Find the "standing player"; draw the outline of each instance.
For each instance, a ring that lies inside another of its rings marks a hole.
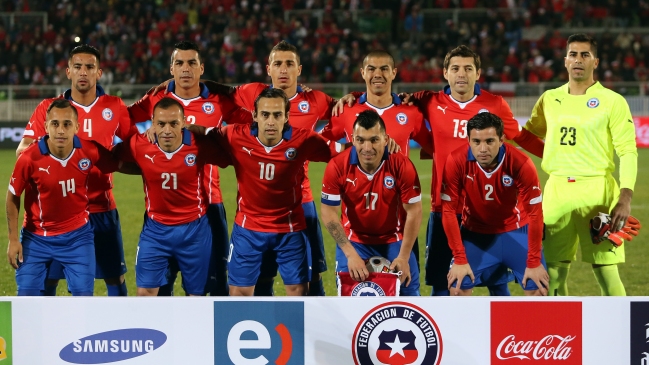
[[[126,146],[122,158],[126,161],[136,162],[140,167],[144,184],[146,213],[136,257],[136,280],[139,296],[156,296],[160,286],[166,284],[168,267],[171,259],[175,260],[182,274],[184,289],[190,295],[204,295],[211,266],[212,238],[207,216],[207,195],[203,183],[204,165],[210,163],[220,163],[223,159],[223,154],[214,144],[207,141],[205,136],[194,136],[184,128],[185,118],[182,105],[174,98],[163,98],[154,105],[152,123],[156,136],[156,143],[150,143],[145,135],[137,135],[124,142]]]
[[[337,243],[336,258],[337,270],[350,273],[353,279],[361,281],[366,279],[369,274],[364,261],[373,256],[382,256],[391,261],[391,270],[402,271],[400,294],[408,296],[419,296],[419,272],[413,250],[414,241],[418,235],[422,212],[420,184],[415,167],[407,157],[401,154],[389,154],[387,150],[386,124],[374,110],[366,110],[359,113],[354,123],[352,137],[353,147],[332,159],[327,166],[323,180],[321,214],[326,228]],[[401,227],[401,208],[406,211],[406,220]],[[342,201],[342,223],[340,216],[340,207]]]
[[[313,91],[305,92],[299,87],[297,82],[302,70],[297,48],[282,40],[273,47],[268,58],[267,73],[271,77],[272,83],[271,88],[281,89],[289,98],[291,127],[296,128],[301,128],[314,130],[318,121],[323,120],[329,120],[336,101],[321,91]],[[307,227],[305,232],[307,236],[310,264],[312,269],[309,290],[309,296],[325,296],[321,273],[327,270],[321,229],[308,178],[308,160],[305,164],[304,180],[302,184],[302,208],[304,212]],[[250,83],[235,87],[222,86],[217,88],[223,93],[232,95],[237,104],[249,110],[254,110],[256,97],[269,86],[262,83]],[[259,280],[255,288],[255,295],[269,296],[273,294],[273,285],[277,270],[276,258],[273,251],[267,251],[264,257]],[[209,83],[211,88],[220,84]]]
[[[454,258],[448,274],[448,288],[456,284],[454,295],[471,295],[473,287],[483,282],[502,266],[510,268],[525,291],[526,295],[547,295],[548,277],[542,257],[543,214],[541,209],[542,195],[536,170],[533,163],[529,157],[504,141],[504,128],[502,120],[494,114],[487,112],[475,115],[467,123],[469,146],[462,146],[452,152],[445,162],[441,195],[443,209],[442,221]],[[462,228],[458,227],[456,215],[458,207],[463,207]]]
[[[39,142],[28,147],[19,156],[12,174],[6,201],[9,242],[8,253],[9,262],[16,270],[16,279],[19,295],[39,296],[43,294],[47,270],[54,259],[61,265],[71,293],[76,296],[82,295],[91,296],[94,290],[95,264],[95,249],[88,210],[88,182],[94,166],[105,173],[116,171],[118,164],[109,151],[96,142],[81,140],[75,134],[79,128],[77,111],[66,99],[56,99],[51,102],[46,110],[46,121],[42,127],[47,133]],[[20,239],[17,230],[20,196],[25,191],[25,217]]]
[[[253,116],[255,123],[251,125],[231,125],[214,130],[210,133],[220,145],[228,150],[231,162],[234,166],[238,184],[238,207],[231,239],[229,264],[228,262],[230,295],[253,295],[260,271],[263,253],[270,250],[275,251],[280,272],[286,286],[287,295],[306,295],[308,288],[308,267],[306,249],[305,220],[301,195],[305,161],[329,161],[331,153],[327,142],[313,131],[295,128],[288,124],[288,115],[291,105],[282,89],[266,88],[256,98]]]
[[[628,105],[622,96],[606,88],[594,80],[594,70],[598,65],[596,41],[584,34],[576,34],[568,37],[565,64],[569,74],[569,82],[559,88],[546,91],[536,103],[526,127],[533,133],[547,141],[543,156],[542,167],[550,176],[546,186],[546,197],[543,204],[546,227],[545,252],[550,275],[550,295],[568,295],[567,280],[570,263],[576,259],[577,246],[581,246],[582,260],[591,264],[603,295],[626,295],[625,288],[620,278],[617,265],[625,261],[624,248],[607,244],[592,245],[589,233],[589,220],[600,212],[610,212],[613,230],[620,230],[630,215],[632,197],[637,173],[637,154],[634,123]],[[615,169],[614,151],[620,159],[620,189],[612,174]]]
[[[170,71],[174,78],[167,86],[167,96],[163,93],[149,93],[128,108],[132,123],[144,122],[151,118],[154,106],[157,102],[166,96],[174,98],[183,104],[187,124],[194,124],[208,128],[213,128],[221,126],[222,122],[231,120],[249,123],[252,122],[250,113],[236,106],[229,96],[213,94],[199,80],[204,71],[204,65],[201,60],[200,51],[196,44],[188,41],[183,41],[175,45],[171,58]],[[204,186],[208,194],[208,206],[207,215],[212,233],[213,256],[215,273],[210,273],[211,283],[207,286],[211,296],[228,296],[227,279],[228,228],[220,185],[218,168],[207,163],[204,173]],[[172,270],[170,279],[168,284],[160,288],[159,295],[171,295],[175,278],[177,274],[176,270]]]
[[[403,104],[397,95],[391,93],[391,85],[397,73],[393,58],[390,53],[380,50],[371,52],[363,59],[363,67],[360,71],[366,83],[366,92],[361,95],[357,104],[346,108],[337,116],[332,117],[331,121],[321,132],[322,136],[332,141],[336,141],[346,136],[348,141],[353,133],[353,127],[357,115],[364,110],[375,110],[386,124],[387,135],[401,148],[401,153],[407,157],[409,156],[409,142],[411,138],[421,145],[422,149],[430,154],[434,153],[431,135],[426,126],[422,113],[414,106]],[[419,247],[417,238],[413,247],[418,267],[419,259]],[[405,217],[405,211],[400,214]]]
[[[430,122],[434,147],[434,162],[431,185],[431,211],[427,227],[426,284],[432,286],[431,295],[438,296],[450,295],[447,289],[447,274],[452,255],[442,224],[442,202],[438,193],[442,186],[442,174],[447,156],[458,147],[466,145],[467,131],[467,121],[477,113],[490,112],[497,115],[503,120],[505,137],[514,140],[520,145],[537,156],[542,156],[544,143],[519,125],[505,100],[501,97],[482,90],[476,83],[480,76],[481,58],[467,46],[459,46],[446,54],[443,69],[448,84],[442,92],[422,91],[414,93],[410,99],[416,104],[424,115],[424,118]],[[493,280],[486,281],[491,295],[509,295],[507,284],[510,280],[506,271],[494,273]],[[459,204],[457,214],[458,223],[461,217],[463,206]]]
[[[103,72],[99,66],[100,54],[96,48],[86,45],[81,45],[74,48],[70,53],[66,74],[72,83],[72,88],[64,92],[62,97],[70,101],[77,110],[79,117],[83,122],[79,131],[79,136],[84,139],[96,141],[106,148],[112,148],[115,135],[123,140],[136,131],[131,126],[128,112],[122,100],[118,97],[107,95],[97,83]],[[112,193],[112,175],[103,173],[93,167],[90,174],[88,196],[90,200],[89,208],[91,224],[94,232],[97,262],[96,267],[96,278],[102,278],[106,283],[108,296],[127,296],[127,288],[124,281],[126,269],[119,216]],[[33,141],[44,136],[46,132],[43,126],[46,119],[46,111],[56,98],[43,100],[35,110],[25,130],[23,138],[17,150],[17,156]],[[54,261],[49,270],[48,281],[45,287],[45,295],[55,295],[58,280],[64,278],[62,266]]]

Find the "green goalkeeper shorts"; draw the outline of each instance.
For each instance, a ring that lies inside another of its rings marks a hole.
[[[546,184],[543,195],[543,214],[546,227],[546,237],[543,243],[546,262],[571,261],[576,261],[577,246],[581,245],[582,261],[588,263],[606,265],[621,263],[625,262],[624,245],[617,248],[607,240],[597,245],[593,244],[589,232],[589,221],[599,212],[609,213],[619,197],[619,189],[616,181],[612,176],[592,177],[569,177],[551,175]]]

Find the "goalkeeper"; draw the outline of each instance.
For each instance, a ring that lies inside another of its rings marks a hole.
[[[546,235],[544,251],[550,277],[549,295],[568,295],[567,280],[571,262],[576,259],[577,245],[581,247],[583,261],[591,264],[602,294],[622,296],[626,294],[616,265],[625,262],[624,245],[617,245],[608,240],[593,245],[589,231],[589,221],[600,212],[610,213],[610,233],[616,233],[625,226],[630,215],[631,204],[637,171],[637,154],[634,125],[628,105],[622,96],[604,87],[594,80],[594,71],[598,65],[596,41],[584,34],[575,34],[568,38],[565,65],[569,75],[569,82],[559,88],[546,91],[536,103],[526,127],[531,132],[546,140],[541,168],[550,175],[545,188],[543,206]],[[620,188],[612,175],[615,169],[614,150],[620,158]]]

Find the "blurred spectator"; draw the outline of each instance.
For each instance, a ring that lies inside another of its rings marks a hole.
[[[204,77],[227,83],[255,81],[268,82],[265,66],[270,48],[283,38],[298,46],[302,66],[301,82],[362,82],[359,72],[364,54],[375,48],[386,48],[395,55],[400,82],[444,82],[441,67],[446,51],[465,43],[481,55],[483,63],[482,82],[530,82],[565,81],[567,76],[563,64],[566,34],[556,27],[613,27],[614,31],[598,32],[600,65],[596,71],[599,80],[648,80],[649,33],[635,34],[619,29],[629,26],[649,26],[649,0],[417,0],[190,0],[181,4],[165,0],[119,1],[75,0],[3,1],[5,11],[42,11],[48,14],[47,26],[18,17],[14,27],[0,17],[0,45],[4,54],[0,59],[0,84],[66,84],[67,52],[78,43],[88,43],[101,50],[102,83],[133,83],[154,84],[168,78],[169,57],[174,43],[186,39],[197,42],[202,49],[206,71]],[[539,25],[547,26],[547,33],[523,39],[523,29]],[[463,13],[455,18],[449,11],[459,7],[489,9]],[[285,9],[313,9],[309,12],[284,13]],[[430,8],[442,9],[431,13]]]

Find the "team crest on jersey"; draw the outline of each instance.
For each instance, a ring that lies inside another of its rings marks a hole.
[[[592,98],[588,100],[587,105],[590,108],[594,108],[598,107],[600,103],[598,99],[596,98]]]
[[[196,161],[196,155],[192,154],[187,154],[185,157],[185,164],[190,167],[195,165]]]
[[[214,109],[214,105],[210,102],[205,102],[204,104],[203,102],[202,108],[203,112],[208,115],[213,113],[215,108]]]
[[[364,281],[362,282],[358,282],[354,287],[351,292],[351,296],[386,296],[384,290],[377,284],[373,282],[369,281]]]
[[[506,175],[503,175],[502,180],[503,185],[507,187],[512,186],[513,182],[513,180],[510,176]]]
[[[113,118],[113,112],[111,109],[107,108],[105,108],[102,112],[102,117],[107,121],[111,121]]]
[[[87,158],[82,158],[78,163],[78,167],[83,171],[84,171],[88,170],[91,166],[91,161]]]
[[[293,160],[296,158],[297,154],[297,150],[294,148],[290,148],[286,150],[285,155],[287,160]]]
[[[300,112],[304,113],[308,113],[310,110],[310,103],[309,105],[308,101],[302,101],[298,104],[298,108]]]
[[[396,115],[396,119],[399,124],[403,125],[407,124],[408,120],[408,118],[406,114],[404,113],[399,113]]]
[[[391,176],[390,177],[389,175],[384,178],[384,186],[389,189],[391,189],[394,187],[395,183],[395,179]]]
[[[357,325],[353,335],[352,354],[356,365],[382,365],[386,364],[403,365],[407,364],[418,365],[439,365],[442,357],[442,339],[437,325],[430,315],[421,308],[407,302],[388,302],[375,307],[366,313]]]
[[[487,113],[490,111],[487,109],[482,108],[484,109],[480,109],[478,113],[478,114],[483,113]]]

